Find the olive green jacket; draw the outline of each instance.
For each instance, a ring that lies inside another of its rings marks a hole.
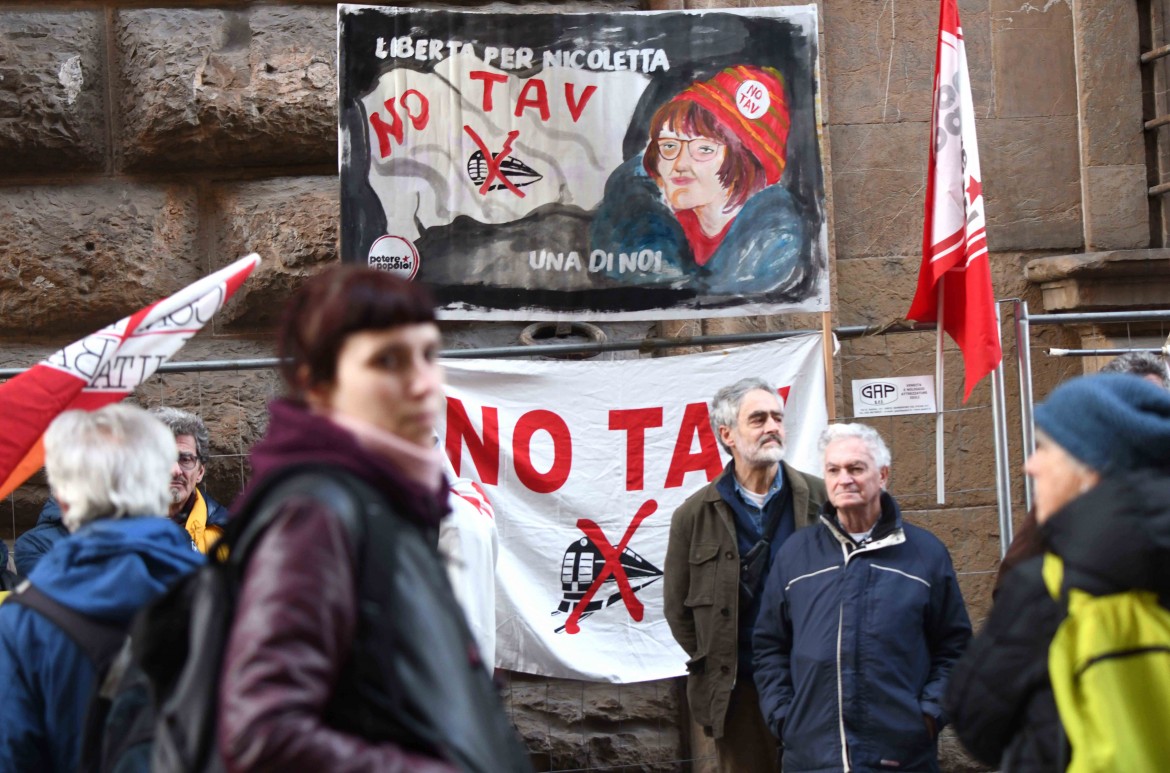
[[[740,566],[733,511],[716,490],[717,481],[732,470],[730,464],[720,477],[688,498],[673,514],[664,569],[664,613],[674,637],[689,656],[687,688],[688,702],[692,717],[715,738],[721,738],[737,667],[737,629]],[[816,523],[820,508],[827,495],[822,479],[798,471],[782,462],[793,497],[796,529]]]

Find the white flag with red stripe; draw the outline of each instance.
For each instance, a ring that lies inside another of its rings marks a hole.
[[[927,179],[923,257],[917,290],[907,318],[923,322],[939,321],[941,305],[941,325],[963,352],[965,371],[964,399],[968,398],[975,385],[996,367],[1002,357],[990,273],[980,167],[970,83],[956,0],[942,0],[934,85],[933,130]]]
[[[44,464],[42,435],[54,418],[68,409],[94,410],[126,397],[208,322],[260,262],[259,255],[252,254],[176,293],[69,345],[23,373],[0,386],[0,416],[4,416],[4,432],[0,433],[0,498],[9,494]]]

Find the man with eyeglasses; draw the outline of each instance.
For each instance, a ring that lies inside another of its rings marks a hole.
[[[202,419],[193,413],[170,407],[160,407],[152,410],[152,414],[170,428],[174,434],[179,454],[171,472],[171,503],[168,514],[174,522],[185,529],[191,537],[193,547],[203,553],[218,539],[227,523],[228,510],[205,493],[199,485],[204,478],[210,451],[209,433]]]
[[[170,428],[175,438],[180,453],[172,468],[170,485],[171,501],[168,516],[191,536],[192,548],[204,553],[222,533],[228,518],[228,510],[198,487],[205,475],[205,465],[210,453],[209,433],[201,417],[187,411],[169,407],[159,407],[151,410],[152,414]],[[70,534],[62,522],[62,515],[56,500],[50,497],[46,502],[34,527],[20,536],[15,542],[13,555],[18,575],[27,577],[42,557],[59,541]]]

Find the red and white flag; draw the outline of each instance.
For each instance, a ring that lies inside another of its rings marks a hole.
[[[0,433],[0,498],[8,495],[44,464],[43,433],[58,414],[72,409],[93,410],[126,397],[196,334],[226,302],[261,260],[254,253],[135,313],[68,346],[0,386],[0,416],[4,416],[4,432]]]
[[[917,290],[907,317],[920,322],[938,321],[941,307],[942,327],[958,345],[963,354],[965,369],[964,402],[976,384],[997,366],[1002,357],[988,254],[980,168],[970,83],[956,0],[942,0],[934,85],[933,132],[927,179],[923,257]]]

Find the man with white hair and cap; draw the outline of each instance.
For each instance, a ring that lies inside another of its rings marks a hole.
[[[136,406],[117,403],[92,412],[70,411],[59,416],[44,434],[45,462],[49,485],[61,508],[66,526],[72,533],[41,560],[28,578],[0,607],[0,770],[48,773],[79,770],[83,722],[100,662],[120,648],[134,614],[205,560],[191,548],[190,535],[166,517],[171,498],[170,473],[178,454],[173,433],[160,421]]]

